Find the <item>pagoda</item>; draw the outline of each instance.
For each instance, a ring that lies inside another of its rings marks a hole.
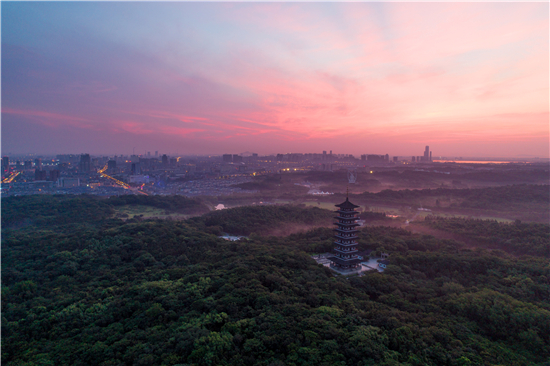
[[[350,202],[348,197],[346,197],[346,201],[335,206],[339,208],[336,212],[338,216],[335,217],[336,221],[335,236],[335,247],[333,251],[333,256],[326,258],[332,262],[331,266],[338,270],[349,270],[361,268],[360,260],[357,255],[357,241],[358,237],[356,227],[360,225],[355,221],[359,220],[357,216],[358,212],[354,210],[359,207]]]

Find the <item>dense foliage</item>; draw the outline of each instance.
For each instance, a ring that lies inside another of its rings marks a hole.
[[[332,248],[331,229],[323,228],[284,237],[252,236],[250,240],[228,242],[203,231],[207,217],[181,222],[154,220],[138,222],[110,220],[87,224],[75,223],[46,227],[30,226],[2,231],[2,363],[8,365],[436,365],[542,365],[550,356],[550,267],[547,260],[527,256],[516,258],[499,251],[465,250],[460,242],[413,234],[406,230],[386,227],[364,227],[360,234],[360,248],[391,251],[391,264],[384,273],[370,272],[361,277],[335,276],[329,269],[316,264],[309,254]],[[275,218],[273,225],[285,225],[295,219],[292,212],[308,213],[305,208],[268,207],[244,207],[254,213],[246,217],[262,216]],[[236,227],[246,228],[232,209],[213,216],[224,221],[236,220]],[[322,210],[311,209],[313,219],[325,214]]]
[[[516,185],[475,189],[451,189],[445,188],[414,190],[386,190],[376,193],[372,193],[366,192],[357,196],[358,198],[391,202],[392,201],[400,203],[414,203],[414,200],[425,197],[438,197],[445,196],[462,199],[460,206],[466,208],[486,208],[507,210],[514,209],[524,209],[533,205],[540,209],[548,210],[548,204],[550,201],[550,186],[546,185],[524,185]]]
[[[115,206],[134,205],[149,206],[167,210],[167,211],[188,214],[206,213],[210,210],[199,199],[193,198],[188,198],[180,195],[170,196],[161,196],[157,195],[153,196],[133,195],[124,195],[122,196],[111,197],[105,201],[108,204]]]
[[[550,221],[550,185],[524,185],[516,185],[475,189],[449,189],[445,188],[414,190],[386,190],[376,193],[365,192],[361,194],[352,196],[354,200],[368,205],[379,203],[392,203],[402,205],[418,206],[421,199],[426,198],[444,198],[448,200],[453,199],[459,202],[451,205],[450,209],[472,214],[502,214],[524,220],[546,222]],[[342,200],[343,195],[335,195],[334,202]],[[431,209],[437,209],[433,205]]]
[[[542,256],[550,258],[550,226],[545,224],[533,223],[523,223],[517,220],[514,224],[502,223],[492,220],[487,220],[456,218],[427,217],[425,223],[433,228],[442,230],[457,234],[465,238],[473,240],[486,246],[497,248],[519,255],[525,254]]]
[[[84,195],[77,196],[71,195],[31,195],[27,196],[2,198],[2,228],[30,225],[43,226],[87,222],[92,222],[104,219],[114,214],[113,208],[94,196]]]
[[[332,222],[332,218],[335,214],[331,211],[320,209],[315,207],[311,208],[300,207],[288,205],[281,206],[246,206],[234,208],[227,210],[214,211],[200,217],[192,218],[190,221],[197,225],[203,225],[203,227],[218,227],[221,231],[233,234],[244,235],[248,235],[253,232],[261,234],[283,223],[288,223],[310,225],[328,225]]]
[[[115,212],[114,207],[126,205],[138,205],[156,207],[169,211],[190,214],[198,214],[208,212],[208,208],[199,200],[178,196],[157,196],[125,195],[106,199],[101,197],[88,195],[30,195],[28,196],[2,198],[2,228],[15,227],[29,225],[44,226],[77,223],[90,223],[106,219],[113,216]]]

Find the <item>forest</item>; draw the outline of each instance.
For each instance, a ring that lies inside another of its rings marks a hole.
[[[111,214],[117,205],[133,203],[87,197],[29,196],[2,200],[2,363],[8,365],[366,365],[548,365],[550,361],[550,304],[549,225],[518,222],[504,225],[480,220],[435,219],[423,224],[458,234],[456,240],[414,233],[406,229],[370,225],[360,228],[358,249],[390,252],[390,264],[384,272],[371,271],[362,276],[341,276],[316,263],[311,255],[332,250],[332,229],[321,227],[286,236],[263,235],[273,226],[329,221],[334,212],[300,206],[280,206],[242,207],[209,213],[183,221],[130,219],[125,221]],[[200,212],[200,202],[175,201],[173,209]],[[251,235],[234,243],[218,238],[218,231]],[[471,238],[495,237],[503,248],[495,248],[494,242],[479,240],[475,249],[459,238]],[[144,206],[151,197],[125,198],[138,200]]]
[[[537,223],[523,223],[519,220],[512,224],[500,223],[495,220],[486,220],[459,218],[444,218],[427,216],[425,224],[433,228],[443,230],[451,233],[455,233],[464,238],[473,240],[478,243],[482,243],[486,247],[491,247],[503,250],[517,255],[521,255],[525,254],[537,256],[550,257],[550,247],[548,244],[550,237],[549,225]]]

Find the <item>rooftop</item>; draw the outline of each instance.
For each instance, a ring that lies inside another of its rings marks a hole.
[[[335,205],[337,207],[339,207],[343,209],[354,209],[359,207],[361,207],[350,202],[348,197],[346,197],[346,201],[343,202],[343,203]]]

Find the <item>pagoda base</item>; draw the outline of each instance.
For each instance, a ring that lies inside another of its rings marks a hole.
[[[331,264],[326,267],[328,267],[333,271],[343,275],[360,274],[366,270],[360,263],[357,267],[351,268],[343,268],[339,266],[332,263]]]

